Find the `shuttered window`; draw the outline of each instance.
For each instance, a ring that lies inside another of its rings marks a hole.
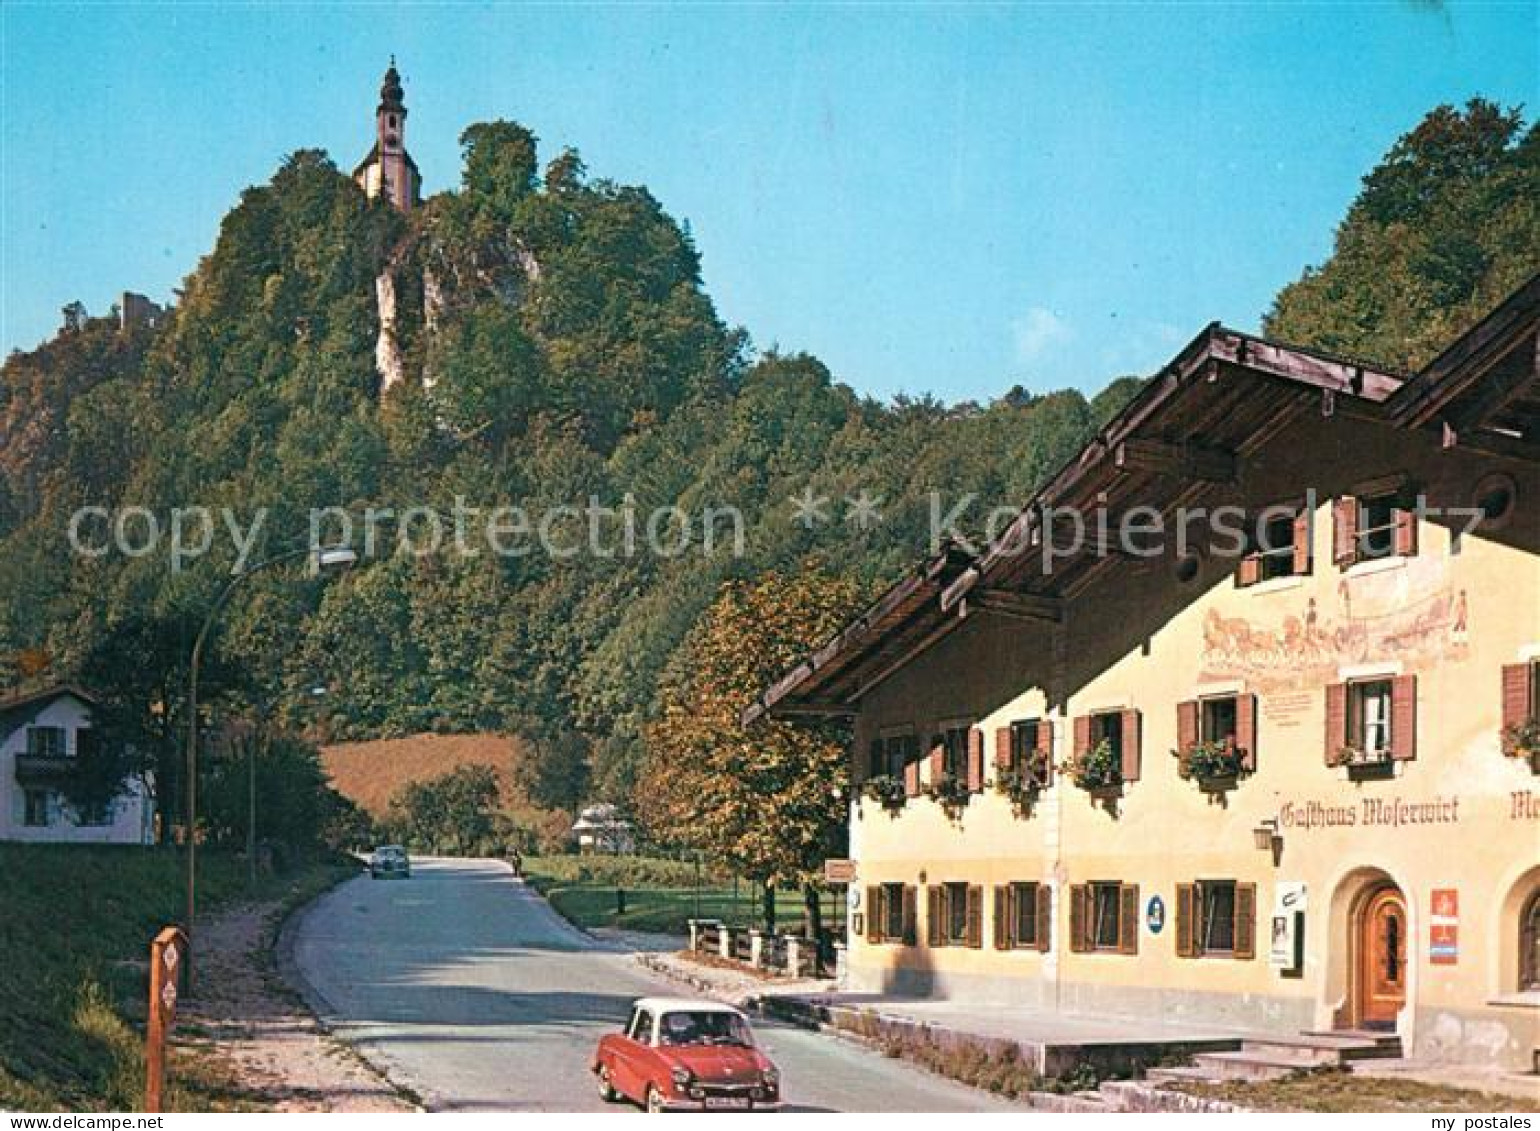
[[[1072,942],[1079,941],[1073,948],[1079,951],[1130,954],[1137,953],[1138,886],[1115,882],[1094,882],[1071,887]]]
[[[1517,731],[1534,720],[1540,712],[1540,660],[1506,666],[1502,668],[1501,691],[1501,732],[1504,753],[1515,754],[1518,748]]]
[[[959,780],[966,780],[968,761],[969,727],[949,727],[940,736],[942,751],[941,772]]]
[[[1392,761],[1412,759],[1416,754],[1416,678],[1413,674],[1352,681],[1327,687],[1327,763],[1334,765],[1345,761],[1350,766],[1387,767]]]
[[[1310,514],[1301,508],[1290,512],[1273,509],[1252,533],[1248,549],[1236,574],[1236,584],[1244,587],[1275,578],[1311,573]]]
[[[961,946],[975,948],[982,947],[983,925],[983,888],[963,882],[949,882],[927,888],[928,944],[935,947]]]
[[[1201,880],[1177,885],[1176,912],[1174,930],[1178,957],[1187,958],[1209,957],[1249,959],[1255,956],[1256,885],[1224,879],[1220,880]]]
[[[894,943],[914,945],[915,888],[901,883],[886,883],[868,886],[866,890],[867,914],[867,941],[874,943]]]
[[[40,757],[63,758],[66,754],[66,733],[64,727],[52,726],[34,726],[27,729],[27,747],[26,751],[29,756]]]
[[[996,731],[996,768],[1017,774],[1043,788],[1052,784],[1052,727],[1049,721],[1044,719],[1019,720]]]
[[[1337,565],[1345,567],[1361,561],[1381,559],[1397,556],[1414,556],[1417,552],[1417,511],[1406,505],[1411,489],[1403,480],[1393,488],[1371,489],[1358,496],[1346,496],[1335,501],[1333,508],[1333,555]]]
[[[1050,949],[1052,926],[1051,890],[1048,885],[1031,882],[1015,882],[997,886],[994,890],[994,944],[997,949],[1027,949],[1045,952]]]
[[[1130,783],[1138,780],[1141,772],[1141,717],[1137,708],[1117,711],[1106,711],[1078,717],[1074,720],[1074,749],[1076,758],[1080,758],[1104,741],[1109,745],[1114,765],[1118,767],[1122,783]]]

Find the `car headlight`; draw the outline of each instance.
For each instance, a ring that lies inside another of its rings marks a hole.
[[[682,1066],[677,1066],[672,1069],[671,1076],[677,1088],[682,1091],[687,1088],[692,1078],[692,1074],[690,1070]]]
[[[764,1070],[761,1074],[762,1083],[769,1088],[774,1089],[778,1087],[780,1080],[780,1074],[776,1068],[772,1067]]]

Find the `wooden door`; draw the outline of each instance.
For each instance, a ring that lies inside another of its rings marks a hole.
[[[1410,944],[1405,901],[1395,888],[1384,888],[1372,894],[1365,903],[1359,921],[1357,955],[1358,1023],[1368,1028],[1394,1028],[1398,1013],[1406,1001],[1406,972]]]

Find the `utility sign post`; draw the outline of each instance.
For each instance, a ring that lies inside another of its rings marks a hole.
[[[166,1039],[174,1024],[178,992],[178,977],[186,956],[188,938],[179,928],[168,926],[160,932],[151,943],[149,989],[149,1008],[146,1041],[146,1083],[144,1108],[146,1112],[161,1112],[165,1078],[165,1051]]]

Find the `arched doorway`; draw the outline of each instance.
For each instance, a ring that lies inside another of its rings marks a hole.
[[[1407,992],[1406,983],[1410,944],[1406,903],[1399,889],[1391,884],[1381,884],[1364,893],[1354,920],[1353,1014],[1356,1025],[1372,1029],[1394,1029],[1399,1013],[1406,1003]]]

